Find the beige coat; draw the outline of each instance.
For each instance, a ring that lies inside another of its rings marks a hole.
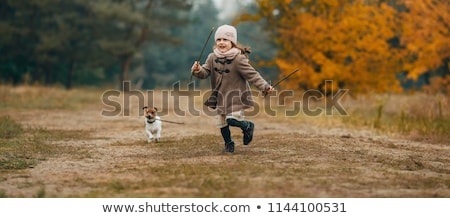
[[[211,52],[206,61],[202,66],[200,71],[194,72],[194,76],[200,79],[205,79],[210,77],[211,89],[214,90],[218,87],[219,94],[217,100],[217,108],[218,114],[227,114],[245,109],[251,108],[254,104],[249,83],[253,85],[258,89],[262,91],[270,86],[250,64],[248,59],[244,54],[240,54],[231,59],[221,58],[217,58],[215,54]]]

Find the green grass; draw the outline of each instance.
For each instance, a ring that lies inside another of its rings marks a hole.
[[[7,196],[6,197],[6,192],[4,190],[0,190],[0,198],[6,198]]]
[[[5,170],[17,170],[29,168],[34,166],[41,161],[43,161],[50,157],[66,153],[76,153],[77,151],[70,147],[58,146],[54,145],[53,142],[64,140],[78,140],[89,138],[89,132],[78,130],[49,130],[41,128],[31,128],[25,129],[19,124],[10,118],[8,117],[0,117],[0,126],[7,128],[9,131],[1,130],[0,147],[0,171]]]
[[[0,119],[0,139],[5,139],[17,137],[19,136],[23,133],[23,129],[21,125],[16,122],[8,116],[1,116]]]

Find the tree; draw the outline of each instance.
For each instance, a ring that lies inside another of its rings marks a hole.
[[[35,62],[30,56],[34,56],[34,45],[38,40],[36,32],[38,28],[37,8],[33,4],[35,1],[24,2],[20,1],[0,1],[0,67],[2,79],[15,84],[20,83],[23,72],[31,72]]]
[[[263,20],[267,22],[266,29],[271,33],[274,40],[280,47],[280,51],[276,59],[276,63],[283,72],[287,72],[298,67],[302,69],[303,75],[296,80],[291,79],[286,85],[291,88],[298,89],[308,89],[320,87],[324,80],[333,80],[339,85],[334,88],[349,88],[353,93],[396,91],[401,91],[402,87],[398,78],[406,72],[408,78],[416,80],[422,75],[436,74],[444,78],[436,81],[449,81],[450,75],[449,64],[450,42],[449,31],[450,27],[449,2],[442,0],[394,1],[372,0],[335,0],[331,1],[319,0],[315,1],[305,0],[298,1],[284,0],[257,0],[258,12],[254,14],[243,14],[240,20],[255,21]]]
[[[88,1],[91,7],[93,13],[97,19],[96,30],[97,39],[101,48],[112,56],[117,58],[121,64],[121,70],[120,83],[129,79],[129,72],[132,61],[134,55],[139,52],[143,45],[149,40],[161,42],[166,42],[173,43],[176,39],[169,34],[169,26],[184,24],[183,20],[176,16],[170,16],[176,11],[183,10],[187,11],[191,8],[191,4],[185,1],[177,0],[164,1],[150,0],[119,1],[114,0],[106,1]]]
[[[231,23],[237,27],[238,31],[238,41],[244,45],[251,48],[250,60],[255,68],[262,73],[265,78],[270,79],[276,79],[277,75],[279,74],[279,70],[274,60],[278,53],[278,47],[270,37],[270,33],[266,32],[264,28],[266,24],[264,20],[260,20],[255,22],[244,22],[238,17],[232,17]],[[247,13],[252,14],[257,13],[258,9],[256,3],[251,3],[238,6],[241,10],[241,14]],[[227,23],[229,21],[224,21]]]
[[[404,22],[401,29],[402,33],[400,43],[405,49],[405,58],[406,62],[403,69],[408,72],[407,77],[416,81],[422,75],[436,71],[441,71],[440,79],[434,81],[441,81],[445,84],[436,83],[437,86],[444,85],[450,90],[450,56],[450,5],[449,1],[441,0],[419,0],[413,1],[403,0],[399,2],[408,10],[402,11],[400,16]]]
[[[6,9],[0,18],[0,26],[6,27],[0,30],[1,35],[6,37],[0,37],[0,66],[8,66],[2,69],[2,79],[9,81],[8,75],[14,75],[13,84],[17,84],[30,75],[30,82],[42,82],[48,85],[59,82],[65,84],[68,89],[72,86],[73,73],[76,65],[80,68],[89,66],[92,67],[95,63],[105,59],[104,56],[98,48],[92,34],[89,18],[89,11],[86,4],[81,1],[41,0],[32,0],[28,1],[5,1],[1,2],[2,9]]]
[[[178,16],[187,22],[183,25],[171,25],[167,30],[169,35],[174,36],[178,39],[171,44],[167,43],[153,42],[148,43],[144,48],[144,56],[145,70],[149,75],[144,78],[144,87],[148,88],[161,87],[166,87],[171,85],[175,82],[182,81],[189,81],[190,75],[190,69],[194,61],[198,59],[199,54],[208,35],[212,27],[216,27],[219,23],[217,18],[218,12],[216,8],[211,0],[206,0],[202,1],[195,1],[191,9],[188,14],[181,13],[177,14],[171,13],[175,16]],[[204,62],[214,43],[213,36],[206,46],[203,56],[200,61]],[[208,81],[198,81],[201,83]]]
[[[388,42],[397,36],[395,10],[386,4],[375,1],[361,1],[343,0],[327,1],[323,0],[313,1],[276,1],[258,0],[259,10],[258,14],[253,16],[245,15],[244,19],[251,20],[266,19],[268,30],[273,32],[273,36],[280,48],[280,52],[275,62],[283,72],[287,73],[297,68],[301,68],[301,75],[284,83],[288,88],[299,89],[313,89],[321,87],[325,80],[332,80],[337,84],[334,88],[347,88],[356,93],[363,93],[372,90],[381,92],[386,91],[401,91],[400,85],[396,78],[396,74],[400,69],[401,56]]]
[[[121,68],[120,72],[121,82],[128,79],[128,74],[132,61],[148,41],[173,43],[176,37],[170,35],[170,28],[184,24],[184,17],[178,15],[190,10],[191,3],[180,0],[81,0],[68,1],[58,0],[42,0],[14,1],[0,1],[0,68],[2,72],[0,79],[4,81],[11,81],[15,84],[22,80],[25,75],[30,74],[32,81],[42,81],[46,84],[52,84],[58,82],[64,82],[69,89],[72,85],[73,76],[76,68],[80,71],[96,71],[99,66],[104,71],[110,72],[115,62],[120,62]],[[105,78],[111,78],[108,74]]]

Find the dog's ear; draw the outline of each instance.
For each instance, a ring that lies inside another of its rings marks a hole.
[[[142,108],[144,110],[148,108],[149,107],[145,106]]]
[[[155,111],[157,111],[159,110],[155,107],[154,106]]]

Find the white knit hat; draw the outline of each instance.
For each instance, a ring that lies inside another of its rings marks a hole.
[[[225,39],[229,40],[235,44],[237,44],[237,31],[235,27],[228,25],[223,25],[219,27],[218,27],[215,33],[215,40],[222,38]]]

